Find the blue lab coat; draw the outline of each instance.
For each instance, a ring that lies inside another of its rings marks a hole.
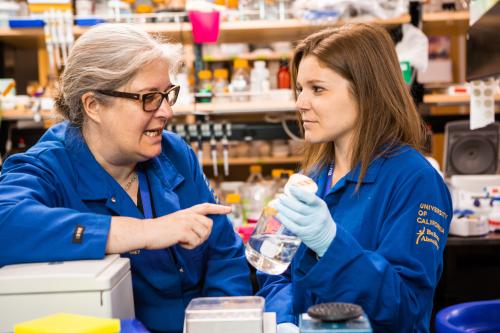
[[[98,164],[81,135],[81,131],[65,122],[56,125],[47,131],[37,144],[26,153],[14,155],[5,161],[0,182],[0,266],[17,263],[90,259],[103,259],[112,216],[124,216],[143,218],[142,214],[120,185]],[[136,316],[150,329],[168,332],[182,332],[184,309],[193,297],[208,296],[248,295],[252,293],[248,267],[241,239],[235,233],[226,215],[210,216],[214,222],[211,234],[207,241],[193,250],[188,250],[176,245],[164,250],[143,250],[136,254],[125,254],[131,261]],[[141,164],[146,171],[157,216],[162,216],[204,202],[215,202],[214,197],[193,151],[181,138],[171,133],[163,132],[162,152],[159,156]],[[74,240],[77,225],[84,228],[80,242]]]
[[[314,177],[318,184],[318,195],[324,199],[337,226],[337,235],[322,258],[318,258],[314,252],[302,244],[293,260],[290,269],[281,276],[272,276],[259,273],[258,277],[262,288],[259,294],[266,297],[266,310],[277,312],[278,322],[297,322],[297,315],[306,312],[310,305],[327,302],[349,302],[361,305],[370,319],[375,332],[428,332],[434,292],[442,271],[442,258],[452,213],[452,205],[449,192],[441,177],[420,153],[408,147],[402,147],[389,158],[378,158],[371,163],[357,193],[355,189],[359,173],[359,167],[347,174],[331,190],[326,190],[328,168],[319,171]]]

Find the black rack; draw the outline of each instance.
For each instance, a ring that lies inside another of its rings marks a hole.
[[[196,124],[173,123],[167,125],[166,129],[178,134],[188,142],[204,141],[208,141],[213,138],[218,139],[226,138],[227,140],[240,141],[267,140],[286,139],[290,139],[290,137],[286,132],[281,123],[252,122],[250,123],[239,123],[219,122],[203,121],[199,120]],[[287,121],[286,125],[294,135],[301,137],[298,126],[296,121]]]

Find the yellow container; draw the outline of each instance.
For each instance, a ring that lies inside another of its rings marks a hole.
[[[143,4],[139,4],[136,8],[136,12],[140,14],[154,13],[154,9],[151,5]]]
[[[260,165],[251,165],[250,168],[250,173],[262,173],[262,166]]]
[[[281,177],[282,172],[286,171],[283,169],[272,169],[271,174],[273,179],[277,179]]]
[[[198,73],[198,78],[201,80],[208,80],[212,78],[212,72],[209,70],[200,70]]]
[[[234,69],[243,68],[248,68],[248,60],[244,59],[235,59],[233,63],[233,65]]]
[[[57,11],[61,11],[72,10],[72,6],[71,2],[67,3],[60,3],[56,4],[44,3],[36,3],[28,4],[28,8],[30,13],[43,13],[49,11],[53,9]]]
[[[221,69],[215,69],[214,72],[214,77],[217,79],[227,79],[228,77],[228,70],[223,68]]]
[[[228,195],[227,193],[226,200],[227,204],[235,204],[240,203],[241,199],[240,195],[236,193],[229,193]]]
[[[56,314],[14,325],[14,333],[116,333],[120,332],[120,320],[116,319],[110,319],[95,317],[63,313]]]

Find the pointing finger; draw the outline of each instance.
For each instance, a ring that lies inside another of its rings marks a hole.
[[[231,207],[227,206],[209,203],[202,203],[204,204],[199,204],[192,207],[188,209],[198,214],[206,215],[213,214],[227,214],[231,212]]]

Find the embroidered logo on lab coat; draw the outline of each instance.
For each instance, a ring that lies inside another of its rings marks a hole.
[[[417,211],[416,223],[423,225],[416,233],[416,239],[415,244],[418,245],[424,242],[432,244],[438,249],[440,248],[440,242],[441,238],[444,234],[444,229],[442,223],[448,218],[448,214],[443,211],[437,207],[426,203],[420,203],[418,213]]]

